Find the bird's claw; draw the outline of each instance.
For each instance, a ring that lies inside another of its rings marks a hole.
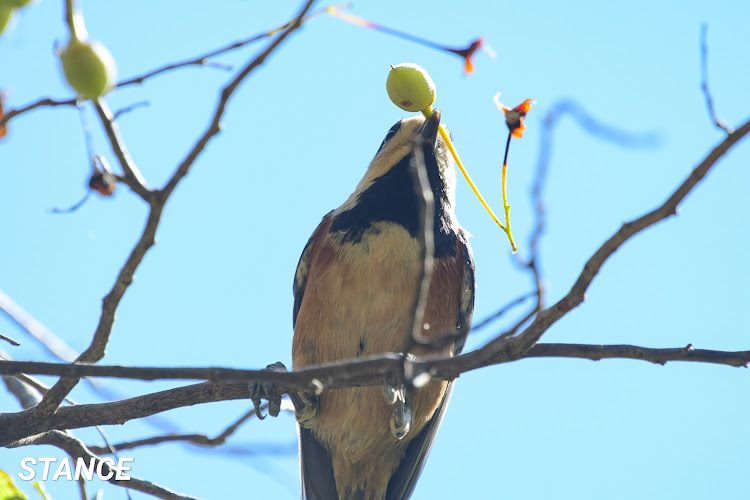
[[[392,413],[390,421],[390,428],[393,436],[400,440],[409,432],[412,421],[412,412],[411,405],[403,399],[399,399]]]
[[[386,377],[384,385],[384,393],[386,404],[395,406],[390,419],[390,429],[393,436],[400,440],[408,433],[412,422],[412,412],[410,403],[406,399],[406,389],[404,385],[391,385]]]
[[[295,405],[297,422],[303,427],[309,428],[311,423],[317,418],[319,412],[320,400],[317,395],[308,395],[303,399],[298,394],[294,393],[290,395]],[[299,407],[294,398],[295,397],[299,400],[300,404]]]
[[[394,386],[390,384],[387,377],[385,377],[384,386],[384,394],[385,400],[387,405],[393,405],[397,400],[399,396],[399,388]],[[403,398],[403,386],[400,386],[400,391]]]
[[[281,405],[281,394],[276,392],[274,384],[263,382],[259,382],[251,381],[249,385],[250,398],[254,406],[257,418],[262,420],[268,415],[275,417],[280,413]],[[279,372],[286,372],[288,371],[283,363],[277,362],[267,366],[264,370]],[[263,414],[261,406],[263,398],[268,400],[268,411],[267,415]]]

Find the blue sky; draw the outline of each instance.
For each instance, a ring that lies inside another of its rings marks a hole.
[[[322,216],[348,198],[390,126],[406,114],[389,103],[384,87],[389,64],[412,61],[428,69],[437,85],[437,101],[464,162],[491,205],[500,211],[499,170],[507,129],[491,98],[502,88],[505,105],[535,99],[523,139],[512,142],[508,182],[514,232],[523,257],[533,222],[529,192],[538,155],[542,118],[560,99],[573,99],[600,120],[628,131],[655,133],[658,146],[630,149],[596,139],[565,117],[556,130],[545,198],[548,214],[541,259],[549,304],[565,294],[594,250],[622,224],[657,206],[722,137],[707,115],[700,88],[699,35],[701,23],[708,22],[710,83],[720,116],[735,126],[750,115],[747,21],[750,7],[746,2],[490,2],[358,2],[351,13],[458,48],[482,35],[498,56],[476,55],[474,75],[462,75],[460,59],[325,16],[312,20],[245,82],[232,100],[221,131],[167,204],[155,247],[147,255],[121,305],[104,364],[257,368],[278,360],[290,364],[292,277],[302,247]],[[433,498],[746,498],[750,459],[748,370],[677,362],[663,367],[640,362],[533,359],[483,369],[463,375],[413,498]],[[744,312],[750,299],[747,222],[743,212],[750,171],[750,146],[740,143],[671,218],[630,241],[603,267],[582,305],[549,330],[542,341],[626,344],[742,350],[750,348],[750,332]],[[79,351],[89,345],[104,295],[142,230],[146,207],[122,185],[112,199],[93,198],[73,215],[52,215],[48,209],[72,204],[82,196],[89,172],[79,113],[73,108],[40,109],[12,121],[0,149],[0,288]],[[283,24],[299,6],[296,2],[223,2],[206,9],[206,2],[133,4],[87,1],[83,6],[89,33],[110,48],[123,79]],[[250,456],[166,445],[136,450],[133,474],[202,498],[297,497],[294,421],[289,415],[246,424],[229,444],[260,451]],[[107,99],[114,110],[145,100],[151,103],[119,118],[126,144],[150,185],[161,187],[207,124],[219,90],[232,75],[214,68],[187,68],[111,94]],[[0,80],[8,110],[46,96],[70,97],[51,46],[66,41],[61,2],[46,1],[29,6],[0,40]],[[514,266],[507,241],[461,180],[458,192],[458,219],[472,235],[477,271],[476,320],[531,289],[529,279]],[[163,416],[174,428],[215,435],[250,406],[242,401],[177,410]],[[17,359],[52,359],[2,316],[0,332],[24,341],[10,353]],[[0,450],[0,468],[17,475],[21,457],[58,455],[54,449]],[[147,422],[133,422],[106,430],[114,442],[161,432]],[[126,396],[172,387],[165,383],[107,381],[106,386]],[[262,44],[219,58],[239,68]],[[503,322],[470,338],[466,348],[476,348],[508,324]],[[47,484],[55,498],[74,498],[75,484]],[[94,125],[94,149],[116,163],[106,141]],[[71,396],[83,403],[100,399],[82,383]],[[15,400],[0,394],[1,411],[16,411]],[[107,498],[125,498],[124,493],[106,484]],[[84,430],[77,435],[99,445],[96,433]]]

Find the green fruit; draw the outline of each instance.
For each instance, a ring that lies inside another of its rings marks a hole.
[[[88,99],[95,99],[102,96],[112,89],[116,82],[116,65],[111,53],[101,44],[97,42],[83,42],[73,39],[63,51],[61,58],[65,77],[70,86],[81,96]]]
[[[418,111],[422,111],[430,106],[435,102],[436,94],[436,90],[435,85],[428,73],[420,66],[410,63],[403,63],[391,68],[386,83],[386,88],[391,101],[399,107],[404,110],[413,112]]]
[[[0,3],[0,34],[2,34],[3,30],[8,26],[14,14],[14,11],[13,7],[8,6],[4,4]]]
[[[5,5],[10,6],[15,8],[19,8],[24,7],[32,2],[32,0],[0,0],[0,5]]]

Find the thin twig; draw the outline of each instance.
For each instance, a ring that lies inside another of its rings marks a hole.
[[[22,408],[26,409],[38,404],[42,397],[41,392],[30,384],[27,383],[21,378],[25,375],[19,375],[15,376],[4,376],[2,377],[8,391],[15,396]]]
[[[226,71],[232,71],[232,66],[208,60],[208,57],[239,48],[247,44],[262,38],[262,35],[249,39],[234,43],[226,47],[196,58],[181,61],[165,65],[161,67],[147,72],[143,74],[117,83],[116,88],[120,88],[132,85],[144,83],[147,80],[158,75],[177,69],[192,66],[200,66],[217,68]]]
[[[49,213],[54,214],[70,214],[76,211],[84,205],[87,201],[91,195],[92,191],[91,189],[86,191],[81,199],[72,205],[63,208],[59,207],[54,207],[49,209]]]
[[[119,88],[136,84],[142,84],[148,79],[166,72],[181,68],[192,66],[209,66],[231,71],[231,66],[216,62],[210,60],[211,58],[236,50],[254,42],[270,37],[290,27],[297,20],[295,19],[269,31],[251,36],[242,40],[238,40],[220,48],[214,49],[199,56],[181,61],[168,64],[135,77],[120,82],[115,86]],[[324,13],[331,7],[326,7],[312,13],[307,17],[300,21],[304,22],[311,18]],[[343,7],[348,6],[348,4],[339,4],[334,7]]]
[[[89,446],[89,449],[97,455],[107,454],[112,452],[111,448],[121,451],[133,449],[145,446],[151,446],[171,442],[178,442],[191,444],[199,446],[205,446],[216,447],[225,444],[228,438],[235,433],[240,426],[248,420],[256,415],[255,408],[252,408],[234,422],[218,435],[214,437],[210,437],[204,434],[191,433],[173,434],[157,436],[135,440],[128,441],[115,444],[110,447],[101,447]],[[281,409],[293,414],[295,410],[291,401],[284,399],[282,402]],[[269,403],[264,403],[260,408],[261,411],[267,409]]]
[[[158,498],[169,500],[198,500],[194,497],[181,494],[154,483],[132,476],[127,480],[117,479],[111,467],[89,451],[84,443],[72,436],[60,431],[51,431],[26,441],[21,445],[52,445],[64,451],[74,460],[81,458],[87,461],[93,460],[105,475],[111,475],[111,479],[106,479],[109,483],[142,492]]]
[[[720,129],[730,135],[733,131],[732,127],[717,116],[712,95],[709,88],[708,79],[708,52],[707,35],[708,27],[705,23],[701,25],[700,44],[701,79],[702,79],[701,87],[704,94],[708,112],[714,124]]]
[[[220,122],[230,99],[238,87],[250,73],[263,64],[266,60],[284,40],[301,26],[302,19],[315,0],[307,0],[300,13],[288,27],[280,34],[257,56],[250,61],[233,79],[222,91],[211,121],[207,129],[198,140],[185,157],[160,193],[162,198],[166,199],[189,171],[194,162],[213,137],[220,132]]]
[[[472,325],[471,332],[475,332],[480,330],[503,316],[512,309],[521,304],[529,298],[536,295],[536,292],[531,292],[517,298],[506,304],[484,319]]]
[[[24,309],[2,290],[0,290],[0,311],[4,312],[7,316],[11,320],[28,333],[36,340],[50,353],[54,356],[64,361],[72,362],[78,355],[77,351],[70,346]]]
[[[297,20],[294,20],[270,31],[243,39],[193,58],[169,64],[120,82],[114,88],[118,88],[142,83],[151,78],[169,71],[190,66],[207,66],[230,70],[232,68],[217,62],[209,61],[210,58],[238,49],[261,39],[270,37],[287,28]],[[76,98],[62,99],[43,98],[21,108],[10,110],[0,118],[0,127],[7,124],[10,120],[29,111],[42,107],[76,106]],[[326,12],[329,7],[317,10],[303,21]],[[337,4],[331,7],[343,8],[350,5],[346,4]]]
[[[13,339],[2,334],[0,334],[0,340],[7,342],[13,346],[21,346],[20,342],[17,341]]]
[[[652,348],[630,345],[598,345],[555,343],[541,343],[536,345],[526,354],[525,358],[538,357],[556,357],[586,359],[598,361],[604,359],[626,359],[641,360],[663,365],[670,361],[688,361],[721,364],[737,367],[747,367],[750,360],[750,351],[733,352],[697,349],[693,349],[691,344],[681,348]]]
[[[6,125],[9,121],[18,116],[25,113],[41,107],[75,106],[76,106],[76,98],[74,98],[63,100],[57,100],[50,98],[42,98],[24,107],[10,110],[0,117],[0,127]]]
[[[146,107],[150,106],[150,102],[146,100],[142,100],[144,101],[139,101],[118,110],[113,114],[112,119],[114,121],[118,120],[121,116],[141,107]]]
[[[139,169],[131,157],[125,145],[118,126],[115,122],[115,118],[103,97],[94,101],[94,105],[112,148],[124,173],[124,177],[120,178],[127,185],[147,203],[153,204],[154,194],[149,188]]]
[[[471,354],[481,358],[486,356],[491,358],[502,353],[518,359],[535,344],[548,328],[566,314],[583,302],[585,293],[603,265],[617,250],[622,245],[637,234],[655,224],[677,213],[677,207],[705,176],[712,167],[741,139],[750,132],[750,121],[748,121],[712,149],[704,159],[678,187],[662,205],[635,220],[623,224],[618,231],[603,244],[586,263],[576,282],[567,294],[554,305],[540,312],[531,324],[517,337],[506,339],[495,339],[478,351]]]
[[[534,209],[534,224],[528,246],[528,257],[524,260],[517,258],[514,263],[530,273],[536,296],[535,312],[541,310],[545,307],[544,292],[545,292],[541,269],[541,257],[540,242],[545,230],[546,214],[543,195],[550,167],[554,133],[562,117],[571,116],[579,126],[589,134],[622,147],[633,148],[647,148],[656,146],[659,142],[658,136],[653,132],[637,133],[623,130],[596,119],[577,102],[569,99],[563,99],[554,104],[544,118],[540,136],[539,156],[531,192],[531,196]]]

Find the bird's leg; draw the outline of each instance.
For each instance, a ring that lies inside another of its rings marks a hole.
[[[393,384],[388,374],[384,374],[384,396],[386,404],[390,406],[396,404],[391,416],[390,421],[390,429],[393,436],[400,440],[408,433],[412,422],[412,411],[410,403],[407,400],[406,387],[402,379]],[[414,359],[414,356],[407,354],[407,359]]]
[[[318,396],[314,394],[306,394],[305,398],[300,397],[297,393],[290,394],[296,410],[296,418],[301,427],[310,428],[310,423],[316,419],[318,415],[320,406],[320,401]]]
[[[396,390],[397,397],[394,410],[393,411],[390,420],[390,428],[393,436],[400,440],[408,433],[412,422],[412,412],[410,403],[406,399],[405,389],[402,385],[397,392]]]
[[[387,405],[393,405],[397,401],[398,397],[399,390],[397,386],[391,385],[387,373],[384,376],[384,394],[385,400]],[[403,388],[403,386],[400,387]]]
[[[274,384],[262,382],[251,381],[249,385],[250,398],[254,405],[257,417],[262,420],[267,416],[263,415],[260,407],[263,399],[269,400],[268,415],[275,417],[280,413],[282,394],[276,392]],[[319,399],[317,395],[313,394],[306,395],[303,399],[297,392],[292,392],[288,394],[294,406],[297,421],[304,426],[311,420],[316,418],[319,412]],[[265,370],[280,372],[286,372],[288,371],[284,364],[280,362],[276,362],[267,366]]]
[[[269,400],[268,415],[275,417],[279,414],[281,406],[281,394],[276,392],[274,384],[263,382],[259,382],[251,381],[249,385],[250,398],[254,405],[257,417],[261,420],[266,419],[260,407],[263,399]],[[280,362],[276,362],[267,366],[264,370],[280,372],[286,372],[288,371],[284,364]],[[290,397],[296,409],[304,405],[300,397],[295,393],[291,393]]]

